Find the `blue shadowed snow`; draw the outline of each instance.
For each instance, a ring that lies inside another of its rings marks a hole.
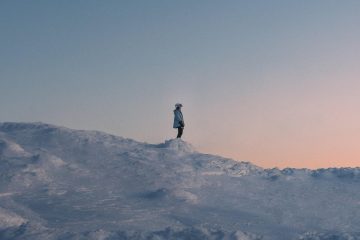
[[[96,131],[75,130],[41,123],[0,123],[0,239],[183,239],[287,239],[360,239],[360,199],[360,168],[322,169],[315,170],[301,169],[263,169],[248,162],[242,162],[198,152],[192,145],[180,139],[172,139],[159,144],[148,144]]]

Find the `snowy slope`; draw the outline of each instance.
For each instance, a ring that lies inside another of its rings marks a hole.
[[[239,162],[217,156],[199,153],[189,143],[175,139],[159,144],[148,144],[96,131],[81,131],[40,123],[0,123],[0,239],[242,239],[360,239],[360,169],[321,169],[313,171],[305,169],[263,169],[247,162]]]

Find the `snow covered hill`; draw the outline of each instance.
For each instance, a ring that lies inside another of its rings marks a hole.
[[[148,144],[96,131],[75,130],[41,123],[0,123],[0,239],[177,239],[265,239],[283,240],[296,239],[360,239],[360,168],[322,169],[313,171],[306,169],[263,169],[247,162],[240,162],[212,155],[197,152],[190,144],[179,139],[169,140],[159,144]]]

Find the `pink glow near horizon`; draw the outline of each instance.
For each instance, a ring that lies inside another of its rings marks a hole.
[[[221,110],[215,109],[217,118],[211,120],[215,124],[209,141],[205,144],[199,144],[202,151],[225,156],[242,161],[249,161],[262,167],[270,168],[275,167],[283,168],[287,167],[306,168],[349,167],[360,167],[360,103],[358,99],[358,85],[357,78],[353,77],[340,81],[324,81],[323,85],[314,86],[310,84],[299,91],[288,86],[280,89],[260,93],[261,97],[229,106]],[[349,89],[349,85],[354,86]]]

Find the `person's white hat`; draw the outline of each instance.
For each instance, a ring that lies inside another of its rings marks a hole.
[[[176,103],[175,105],[176,109],[177,107],[181,107],[184,106],[180,103]]]

